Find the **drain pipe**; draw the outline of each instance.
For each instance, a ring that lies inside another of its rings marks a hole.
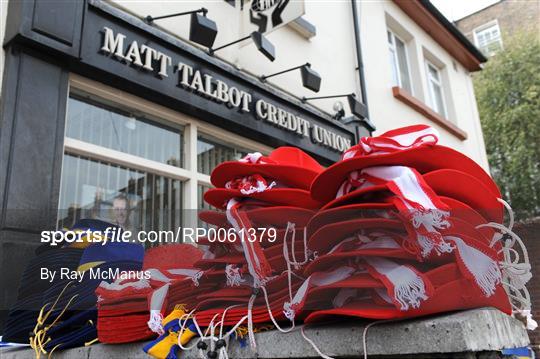
[[[375,131],[375,127],[369,118],[369,113],[368,109],[366,88],[362,55],[361,45],[360,28],[360,22],[358,9],[356,0],[351,0],[353,21],[355,42],[359,81],[360,82],[361,98],[362,102],[365,107],[365,116],[359,121],[370,133]]]

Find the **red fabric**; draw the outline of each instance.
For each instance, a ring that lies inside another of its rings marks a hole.
[[[290,186],[304,189],[308,189],[314,177],[324,169],[316,160],[298,148],[290,147],[280,147],[270,153],[268,157],[261,157],[255,164],[248,161],[233,161],[225,162],[219,165],[212,171],[211,178],[212,184],[216,187],[221,188],[225,187],[225,183],[236,178],[256,174],[264,176],[268,178],[273,178]]]

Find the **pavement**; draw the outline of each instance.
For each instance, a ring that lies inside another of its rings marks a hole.
[[[392,322],[380,322],[370,327],[367,333],[367,352],[370,356],[385,357],[399,355],[405,355],[416,358],[452,357],[473,358],[499,357],[497,353],[502,349],[527,346],[529,342],[527,332],[521,322],[495,309],[484,308],[411,320]],[[302,338],[299,327],[290,333],[283,334],[275,330],[256,334],[257,347],[255,353],[248,347],[242,348],[237,341],[231,341],[228,346],[228,354],[230,358],[316,358],[320,357],[310,344]],[[338,325],[310,326],[305,329],[305,333],[318,347],[325,354],[333,357],[352,358],[363,356],[364,350],[362,339],[364,328],[368,322],[360,321],[345,321]],[[54,358],[78,358],[93,359],[112,358],[135,359],[150,358],[141,349],[144,343],[133,343],[124,345],[115,345],[97,344],[87,347],[72,349],[52,354]],[[4,350],[0,352],[0,359],[16,359],[35,358],[33,350]],[[182,359],[201,358],[196,350],[181,355]]]

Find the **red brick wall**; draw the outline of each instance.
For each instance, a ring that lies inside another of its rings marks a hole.
[[[540,237],[540,217],[525,222],[516,224],[514,230],[523,240],[528,250],[529,258],[531,263],[533,276],[527,286],[531,296],[533,318],[540,323]],[[534,331],[529,331],[529,336],[536,353],[540,358],[540,328],[538,328]]]
[[[538,19],[540,15],[540,3],[536,0],[525,1],[503,0],[495,4],[457,21],[454,23],[462,33],[463,32],[474,44],[473,34],[473,30],[493,20],[498,20],[499,26],[501,31],[504,47],[505,39],[509,38],[516,33],[520,31],[539,31],[540,27]]]

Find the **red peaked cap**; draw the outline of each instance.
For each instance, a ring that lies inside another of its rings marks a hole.
[[[362,146],[358,144],[348,151],[359,149],[354,157],[348,158],[335,163],[315,178],[311,186],[311,193],[314,198],[325,203],[334,200],[340,186],[348,177],[352,171],[359,171],[365,168],[379,166],[405,166],[413,168],[422,174],[439,169],[452,169],[464,172],[478,179],[497,198],[501,197],[500,191],[491,177],[475,162],[464,154],[450,148],[436,144],[406,148],[387,153],[382,153],[363,155],[361,150]],[[429,127],[422,125],[416,125],[393,130],[371,139],[380,139],[384,141],[403,132],[421,130]]]
[[[218,188],[223,188],[228,181],[241,177],[257,174],[281,181],[292,187],[309,190],[312,180],[325,169],[316,160],[300,149],[292,147],[279,147],[270,153],[268,157],[262,156],[260,160],[255,163],[236,161],[231,161],[225,162],[217,166],[212,172],[211,177],[211,181],[214,186]]]

